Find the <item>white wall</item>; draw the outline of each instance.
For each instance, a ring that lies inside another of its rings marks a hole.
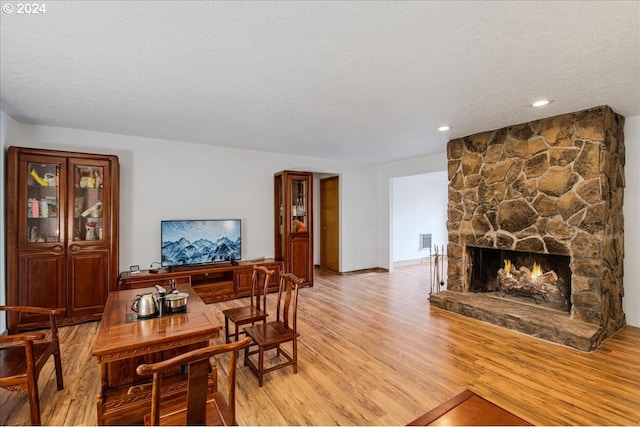
[[[391,258],[393,262],[421,259],[430,255],[429,248],[420,250],[419,234],[432,234],[432,240],[431,251],[436,244],[439,248],[447,245],[448,239],[446,224],[447,218],[448,192],[448,182],[447,173],[443,171],[424,174],[393,178],[391,180],[391,207],[392,227],[391,231],[392,251]]]
[[[625,249],[624,270],[624,286],[625,294],[623,300],[623,307],[628,325],[640,326],[640,191],[640,116],[626,118],[625,125],[625,148],[626,152],[625,179],[626,184],[623,209],[625,229],[624,244]]]
[[[136,137],[69,129],[29,125],[19,125],[19,145],[24,146],[118,155],[120,162],[120,271],[127,270],[133,263],[145,268],[160,259],[160,220],[168,219],[242,218],[243,259],[274,256],[273,217],[273,173],[285,169],[293,169],[317,172],[329,172],[340,175],[342,198],[341,203],[343,270],[348,271],[374,267],[376,263],[375,253],[376,235],[376,170],[375,166],[298,156],[293,156]]]

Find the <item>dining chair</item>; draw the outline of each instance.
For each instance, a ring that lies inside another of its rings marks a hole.
[[[250,305],[228,309],[223,311],[225,318],[225,342],[229,343],[232,335],[229,327],[231,321],[234,325],[235,332],[232,334],[237,342],[239,338],[239,334],[244,334],[244,331],[239,331],[240,326],[248,324],[254,325],[257,322],[264,321],[268,315],[267,310],[267,295],[268,287],[272,277],[275,275],[275,270],[270,270],[263,266],[254,265],[252,276],[252,288],[250,300]]]
[[[245,332],[252,341],[250,346],[245,349],[245,365],[250,367],[251,371],[257,376],[260,388],[263,384],[264,374],[284,367],[292,365],[294,373],[297,373],[297,339],[299,335],[297,331],[297,307],[299,287],[306,282],[290,273],[282,273],[277,297],[276,320],[243,328]],[[265,367],[265,351],[276,348],[276,355],[286,360]],[[280,346],[291,341],[292,348],[290,353]],[[253,354],[258,354],[257,364],[252,358]],[[256,345],[258,349],[250,349]]]
[[[4,336],[0,336],[0,387],[13,391],[22,391],[28,394],[30,409],[31,425],[41,425],[41,420],[38,382],[39,374],[51,355],[53,355],[57,387],[59,391],[64,388],[62,367],[57,325],[57,316],[65,313],[65,308],[48,308],[29,306],[0,306],[0,311],[20,313],[41,314],[49,317],[49,333],[42,331],[36,331]]]
[[[153,375],[151,397],[151,412],[145,416],[144,425],[236,425],[236,414],[235,399],[237,362],[239,350],[246,346],[250,343],[250,339],[246,337],[241,341],[210,346],[190,351],[166,360],[151,364],[140,364],[135,371],[142,376]],[[163,373],[185,365],[187,366],[187,393],[186,397],[179,395],[172,398],[162,399],[162,385]],[[209,360],[214,356],[229,352],[227,397],[215,386],[215,391],[208,390],[209,376],[210,372],[217,380],[217,364]]]

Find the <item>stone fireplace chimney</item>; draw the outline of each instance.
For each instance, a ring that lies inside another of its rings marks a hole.
[[[431,305],[453,311],[586,351],[593,350],[627,323],[622,309],[623,285],[623,208],[625,154],[623,128],[625,119],[605,105],[584,111],[553,117],[451,140],[447,147],[449,184],[448,225],[448,291],[431,295]],[[511,301],[501,296],[473,293],[470,286],[472,267],[471,248],[489,248],[532,253],[568,256],[570,273],[569,312],[554,312],[538,305]]]

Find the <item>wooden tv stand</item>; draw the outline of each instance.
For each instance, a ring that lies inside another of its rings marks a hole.
[[[280,275],[283,269],[283,262],[268,259],[258,262],[241,261],[236,266],[229,263],[208,266],[182,267],[170,269],[166,268],[157,269],[157,273],[152,273],[148,270],[144,270],[137,274],[132,274],[128,272],[121,272],[117,290],[145,288],[153,287],[158,284],[169,290],[171,280],[176,280],[177,284],[189,284],[205,303],[210,303],[249,296],[251,295],[253,265],[260,265],[277,271],[269,285],[269,291],[277,291]]]

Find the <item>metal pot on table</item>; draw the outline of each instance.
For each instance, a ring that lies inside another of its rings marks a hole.
[[[165,306],[167,309],[167,311],[172,313],[185,311],[187,307],[187,303],[189,294],[185,292],[174,291],[166,295],[165,300]]]

